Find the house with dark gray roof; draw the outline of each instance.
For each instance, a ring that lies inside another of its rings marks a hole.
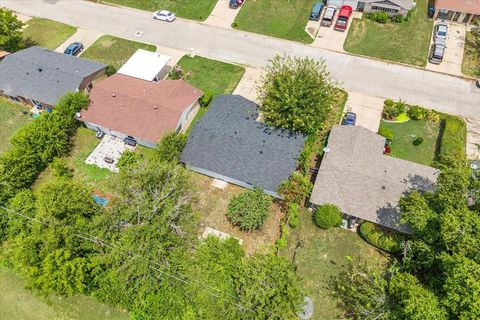
[[[42,48],[34,46],[6,56],[0,63],[0,95],[5,96],[16,101],[34,105],[51,106],[55,105],[62,96],[69,92],[79,90],[83,90],[90,85],[93,80],[104,73],[106,66],[100,63],[60,53],[55,52]]]
[[[262,122],[257,121],[259,113],[257,104],[239,95],[223,95],[215,98],[206,114],[198,120],[190,134],[180,159],[188,168],[201,174],[215,178],[246,188],[257,186],[262,187],[267,194],[278,198],[277,190],[280,184],[289,177],[296,168],[297,159],[304,145],[305,139],[304,135],[269,126]]]
[[[400,222],[400,211],[398,206],[400,198],[415,190],[423,192],[432,190],[436,181],[438,171],[431,167],[392,157],[384,154],[385,138],[365,128],[358,126],[334,126],[329,136],[326,152],[323,157],[309,202],[315,206],[326,204],[334,204],[341,210],[347,220],[361,222],[366,220],[388,228],[407,233],[410,227]]]

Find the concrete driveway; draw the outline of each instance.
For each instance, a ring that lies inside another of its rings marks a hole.
[[[384,100],[379,98],[370,96],[357,92],[348,92],[349,96],[346,104],[345,111],[350,111],[356,113],[357,117],[356,125],[364,127],[374,132],[378,132],[379,127],[383,108],[383,104]]]
[[[251,68],[247,67],[245,72],[242,78],[233,93],[234,94],[242,95],[244,97],[250,100],[258,103],[257,96],[257,90],[258,82],[262,74],[262,70],[260,69]]]
[[[209,25],[228,29],[232,29],[231,25],[235,19],[237,15],[241,8],[235,9],[229,9],[229,0],[218,0],[217,4],[212,11],[210,15],[203,23]]]
[[[446,43],[446,50],[444,60],[438,65],[427,62],[426,69],[434,71],[447,73],[449,74],[461,76],[462,75],[461,68],[463,57],[464,52],[465,36],[467,30],[465,25],[449,23],[448,32]],[[433,35],[430,45],[430,51],[432,46],[433,42]]]
[[[361,19],[362,13],[358,12],[354,12],[348,22],[347,29],[343,32],[334,30],[334,24],[329,27],[319,26],[318,32],[314,41],[311,45],[315,47],[326,49],[339,52],[344,52],[343,47],[345,41],[348,33],[348,31],[354,18],[358,18]],[[338,10],[335,18],[333,23],[335,23],[339,13]]]
[[[94,43],[97,39],[103,35],[103,33],[96,31],[79,28],[78,28],[76,32],[55,50],[57,52],[63,53],[64,51],[68,46],[70,44],[74,42],[80,42],[84,45],[84,50],[86,49]],[[83,52],[83,50],[80,54],[80,56]]]

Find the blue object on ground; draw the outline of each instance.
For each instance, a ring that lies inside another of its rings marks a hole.
[[[35,119],[36,119],[41,115],[38,113],[34,113],[33,115],[32,113],[32,118]]]
[[[49,113],[53,112],[52,111],[52,108],[48,108],[45,110]]]
[[[101,197],[97,195],[93,195],[94,201],[99,204],[103,206],[103,207],[107,207],[106,206],[108,202],[108,199]]]

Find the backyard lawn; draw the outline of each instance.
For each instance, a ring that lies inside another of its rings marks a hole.
[[[480,77],[480,48],[475,45],[474,38],[472,32],[466,32],[465,48],[464,55],[462,63],[462,74],[473,77]]]
[[[52,50],[56,49],[58,47],[69,38],[76,32],[76,28],[65,24],[50,20],[41,18],[32,18],[26,22],[26,26],[23,32],[24,37],[31,40],[32,44],[35,45]]]
[[[192,57],[186,55],[179,60],[178,65],[182,67],[185,75],[187,75],[185,80],[192,85],[204,91],[210,91],[214,96],[221,94],[230,94],[233,92],[240,81],[245,71],[244,67],[198,56]],[[196,122],[207,110],[207,108],[200,108],[200,109],[196,116],[192,122],[187,133],[189,133],[191,129]]]
[[[431,122],[427,122],[424,120],[411,120],[401,123],[390,123],[382,120],[380,126],[392,130],[393,134],[393,141],[391,145],[391,155],[395,157],[430,166],[435,159],[436,155],[437,147],[439,143],[440,126]],[[424,139],[423,143],[418,146],[414,146],[413,143],[416,137],[421,137]]]
[[[344,49],[348,52],[417,66],[426,66],[429,50],[429,46],[433,25],[433,21],[428,19],[427,10],[427,0],[418,0],[416,8],[412,10],[410,19],[401,23],[388,22],[387,24],[382,24],[369,20],[365,16],[361,19],[354,19],[351,26],[344,44]]]
[[[301,278],[305,292],[314,302],[314,315],[312,319],[320,320],[342,319],[343,310],[337,306],[338,300],[333,294],[330,285],[332,278],[338,274],[340,266],[347,262],[347,257],[351,257],[354,263],[360,257],[383,267],[387,260],[387,256],[364,241],[356,233],[339,228],[323,230],[314,225],[311,218],[311,213],[304,211],[299,214],[299,224],[296,229],[291,229],[288,239],[287,248],[280,253],[292,262],[296,244],[302,243],[297,251],[294,263],[297,269],[297,273]]]
[[[102,2],[116,4],[140,9],[154,12],[154,11],[166,9],[173,12],[178,17],[189,19],[202,21],[208,18],[218,0],[102,0]]]
[[[32,291],[24,288],[25,284],[13,271],[4,267],[0,267],[0,307],[1,312],[0,319],[45,320],[95,320],[99,319],[122,320],[130,319],[127,313],[101,303],[96,302],[91,298],[79,295],[69,297],[55,296],[50,296],[46,297],[37,295]]]
[[[147,44],[123,39],[107,35],[105,35],[96,40],[94,44],[85,50],[82,54],[82,58],[94,60],[105,64],[114,66],[117,70],[135,53],[137,49],[142,49],[154,52],[157,48],[153,45]]]
[[[287,0],[260,0],[262,1],[247,0],[236,17],[233,27],[239,29],[247,31],[305,43],[310,43],[314,40],[309,36],[305,30],[308,21],[312,6],[317,0],[297,0],[293,1]]]
[[[0,148],[0,155],[11,147],[10,140],[11,136],[22,126],[32,119],[30,115],[21,113],[24,111],[28,111],[30,109],[20,104],[11,102],[4,98],[0,98],[0,135],[1,139]]]

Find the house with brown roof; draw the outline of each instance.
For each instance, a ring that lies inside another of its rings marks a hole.
[[[454,22],[464,23],[469,24],[473,23],[476,19],[480,19],[480,0],[435,0],[435,11],[434,18],[437,19],[446,20]]]
[[[181,80],[162,80],[157,83],[119,74],[117,74],[96,83],[90,93],[90,103],[88,108],[80,113],[79,120],[83,121],[88,128],[123,139],[127,137],[136,141],[138,144],[153,148],[164,134],[170,132],[184,132],[188,127],[198,111],[199,106],[198,99],[203,95],[202,91]]]
[[[353,226],[364,221],[369,221],[391,229],[406,233],[411,229],[400,221],[399,199],[413,191],[423,192],[432,190],[436,182],[438,171],[434,168],[389,156],[383,154],[385,143],[385,138],[361,126],[333,126],[328,139],[328,144],[316,178],[310,201],[313,206],[328,204],[334,204],[341,210],[348,225]]]

